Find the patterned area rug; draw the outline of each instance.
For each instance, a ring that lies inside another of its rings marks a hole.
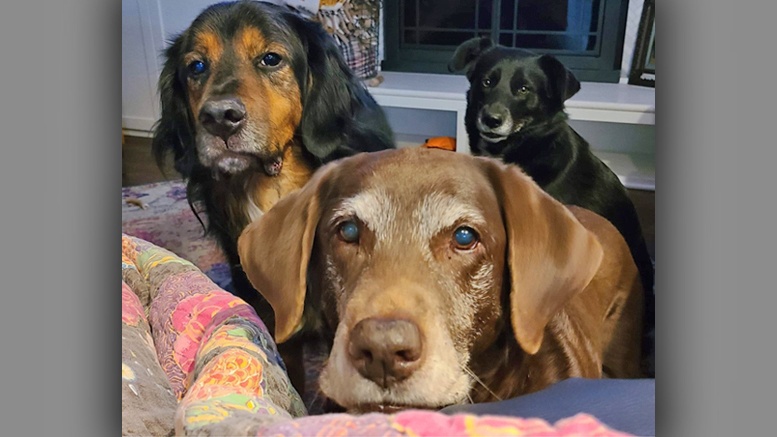
[[[122,188],[122,233],[140,238],[170,251],[193,263],[220,287],[228,291],[233,291],[228,263],[214,240],[204,236],[204,229],[190,208],[186,198],[185,182],[180,180]],[[201,213],[201,219],[206,222],[207,218]]]

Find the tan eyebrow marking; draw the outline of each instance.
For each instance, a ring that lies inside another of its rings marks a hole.
[[[220,38],[216,33],[209,31],[199,32],[195,37],[195,42],[194,47],[196,51],[200,52],[207,57],[211,64],[217,64],[223,53],[223,46]]]
[[[266,50],[267,42],[264,36],[260,30],[252,26],[248,26],[241,29],[239,34],[235,37],[235,52],[238,56],[239,59],[246,60],[251,59]]]

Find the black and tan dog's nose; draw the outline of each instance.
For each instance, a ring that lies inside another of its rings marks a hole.
[[[246,113],[246,109],[243,103],[238,98],[222,98],[207,101],[201,108],[199,116],[199,121],[208,132],[225,140],[230,136],[237,132],[245,123]]]
[[[423,353],[423,340],[418,326],[413,322],[402,319],[380,318],[368,318],[357,323],[351,330],[348,351],[349,358],[359,373],[385,389],[407,378],[420,367],[421,360]]]

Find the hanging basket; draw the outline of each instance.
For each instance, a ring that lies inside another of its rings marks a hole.
[[[326,31],[333,36],[347,64],[357,76],[363,79],[368,79],[377,76],[379,71],[379,60],[380,20],[381,0],[321,0],[315,19],[320,22]]]

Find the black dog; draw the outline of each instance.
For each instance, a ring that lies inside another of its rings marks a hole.
[[[547,192],[562,203],[586,208],[608,219],[623,235],[639,269],[645,292],[646,318],[646,330],[644,350],[646,357],[652,354],[652,333],[654,326],[654,270],[642,232],[637,214],[625,188],[614,173],[590,151],[589,144],[568,125],[563,103],[580,90],[580,82],[557,59],[549,55],[539,56],[528,51],[495,46],[488,38],[474,38],[459,46],[449,64],[449,71],[465,70],[471,86],[467,94],[468,104],[465,119],[472,154],[497,157],[508,163],[517,164]],[[653,376],[652,358],[648,358],[646,371]]]
[[[155,129],[153,149],[160,164],[168,152],[173,152],[176,170],[188,179],[187,196],[193,211],[207,214],[207,232],[216,238],[231,264],[235,293],[253,305],[272,331],[273,311],[251,287],[240,267],[236,243],[243,229],[285,195],[303,186],[316,168],[327,162],[357,153],[394,148],[393,135],[382,110],[346,65],[332,37],[317,23],[304,19],[289,9],[252,1],[218,4],[205,9],[185,31],[176,37],[166,52],[166,62],[159,81],[162,115]]]

